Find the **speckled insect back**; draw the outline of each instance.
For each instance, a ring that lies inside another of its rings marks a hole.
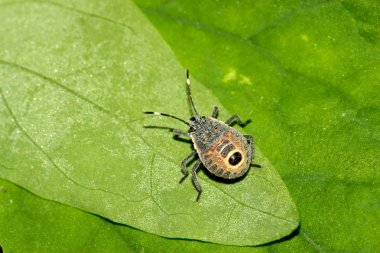
[[[194,114],[188,122],[184,120],[169,114],[157,112],[143,112],[146,114],[152,114],[170,117],[178,120],[188,125],[190,129],[186,132],[180,130],[172,129],[171,130],[175,136],[183,136],[191,138],[195,149],[183,160],[181,165],[184,176],[180,181],[181,184],[189,174],[186,166],[188,161],[197,155],[199,159],[194,162],[191,172],[194,185],[198,192],[197,201],[199,201],[202,192],[202,188],[197,177],[197,172],[201,163],[203,164],[206,169],[214,175],[220,177],[227,179],[234,179],[245,175],[250,168],[254,153],[254,143],[252,135],[243,135],[229,125],[236,121],[240,125],[244,125],[249,122],[243,123],[238,115],[232,115],[225,123],[216,119],[218,112],[218,107],[215,106],[211,117],[199,116],[192,99],[190,86],[189,71],[187,71],[187,79],[188,95]]]

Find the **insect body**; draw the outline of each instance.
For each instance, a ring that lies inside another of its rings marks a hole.
[[[213,118],[206,118],[202,117],[199,121],[199,125],[195,131],[190,133],[196,151],[203,165],[214,175],[228,179],[238,178],[246,173],[250,166],[253,152],[252,137],[241,135],[238,131],[224,123]]]
[[[190,153],[182,162],[182,171],[184,175],[180,182],[181,183],[186,179],[189,174],[186,165],[189,160],[196,156],[199,158],[194,164],[191,171],[193,182],[198,192],[197,201],[199,201],[202,192],[202,188],[196,175],[200,165],[202,163],[206,169],[214,175],[220,177],[227,179],[233,179],[238,178],[246,174],[250,167],[254,152],[254,144],[252,135],[243,135],[229,125],[236,121],[239,125],[245,125],[248,121],[243,123],[238,115],[232,115],[225,123],[216,119],[218,114],[218,107],[215,106],[211,117],[200,116],[196,110],[192,99],[191,94],[189,75],[189,71],[187,71],[187,79],[188,95],[194,114],[188,122],[170,114],[156,112],[143,112],[146,114],[152,114],[170,117],[178,120],[188,125],[190,129],[186,132],[174,129],[171,129],[174,135],[180,136],[191,137],[195,150]]]

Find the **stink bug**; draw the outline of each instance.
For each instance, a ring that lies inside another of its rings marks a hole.
[[[239,125],[243,126],[249,122],[243,123],[238,115],[232,115],[227,121],[223,122],[216,119],[218,114],[218,106],[214,107],[211,117],[200,116],[197,111],[192,100],[189,75],[189,71],[187,69],[187,87],[189,99],[194,115],[187,121],[166,113],[148,111],[143,113],[165,116],[173,118],[182,122],[189,126],[189,130],[186,132],[175,129],[170,129],[175,136],[183,136],[191,138],[195,149],[184,159],[181,164],[183,176],[179,183],[181,183],[186,179],[189,174],[186,166],[188,161],[194,157],[199,156],[192,168],[191,173],[194,185],[198,193],[196,201],[199,201],[202,192],[202,188],[197,177],[197,173],[201,162],[207,170],[214,175],[226,179],[235,179],[241,177],[247,173],[251,165],[254,153],[254,143],[252,135],[243,135],[229,125],[236,121]],[[261,166],[252,164],[252,166]]]

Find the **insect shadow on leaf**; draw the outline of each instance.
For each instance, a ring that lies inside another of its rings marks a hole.
[[[254,156],[254,141],[252,136],[239,133],[232,125],[236,123],[243,127],[252,121],[250,119],[243,123],[237,114],[233,115],[224,122],[217,119],[219,110],[217,106],[214,107],[211,117],[200,116],[195,107],[192,97],[190,83],[189,72],[187,69],[186,76],[187,90],[188,98],[192,108],[193,116],[187,121],[173,115],[161,112],[145,111],[144,114],[151,114],[173,118],[187,125],[190,128],[186,131],[176,129],[168,128],[177,139],[184,140],[180,137],[190,138],[195,149],[187,156],[183,160],[181,165],[183,176],[179,183],[183,183],[190,173],[187,168],[188,163],[195,160],[191,170],[191,174],[194,186],[198,192],[196,200],[198,202],[202,193],[202,188],[198,180],[197,173],[201,165],[207,169],[208,173],[219,178],[219,181],[232,183],[244,179],[251,166],[256,167],[262,167],[251,163]],[[153,128],[164,129],[167,127],[155,127],[149,126],[145,128]]]

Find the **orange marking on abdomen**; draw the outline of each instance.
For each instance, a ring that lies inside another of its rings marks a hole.
[[[207,153],[210,154],[214,153],[216,148],[221,144],[224,140],[229,139],[232,134],[232,132],[229,132],[225,135],[220,137],[210,149]]]

